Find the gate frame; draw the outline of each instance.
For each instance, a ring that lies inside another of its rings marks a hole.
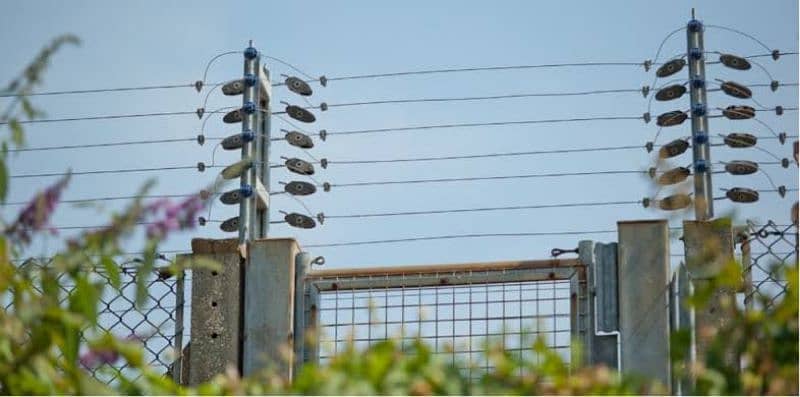
[[[568,280],[570,284],[570,319],[572,339],[577,340],[584,346],[588,346],[591,335],[589,324],[589,299],[586,266],[578,259],[567,259],[531,260],[429,265],[327,269],[305,269],[297,281],[296,294],[297,310],[303,316],[296,316],[295,341],[297,370],[305,362],[318,363],[320,326],[318,317],[320,293],[339,290],[367,290],[371,289],[415,287],[455,286],[471,284],[495,284],[513,282]],[[583,357],[573,357],[572,362],[586,362],[586,349],[581,349]]]

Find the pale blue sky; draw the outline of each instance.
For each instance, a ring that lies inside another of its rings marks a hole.
[[[242,49],[250,38],[263,53],[286,60],[313,75],[337,76],[441,68],[597,61],[641,62],[653,58],[664,35],[686,24],[692,6],[704,22],[748,31],[773,49],[798,50],[798,1],[743,2],[739,1],[546,1],[471,2],[467,1],[231,2],[191,1],[180,2],[18,1],[0,5],[0,77],[8,82],[47,40],[63,32],[79,35],[84,45],[58,52],[40,90],[61,90],[167,84],[188,84],[200,78],[207,60],[220,52]],[[318,194],[304,201],[314,211],[334,215],[373,212],[609,201],[638,200],[652,192],[648,180],[634,175],[619,175],[348,188]],[[603,121],[597,122],[433,130],[391,134],[335,136],[313,148],[314,155],[335,161],[645,144],[657,129],[640,121]],[[635,205],[360,219],[333,220],[309,232],[276,225],[272,236],[295,236],[301,245],[448,234],[610,230],[620,220],[668,217]],[[481,72],[333,82],[325,89],[316,85],[313,100],[334,103],[388,99],[637,88],[652,83],[653,72],[630,66]],[[347,130],[433,124],[605,116],[635,116],[644,113],[648,103],[636,92],[578,97],[509,99],[497,101],[384,105],[334,109],[318,114],[318,123],[308,129]],[[653,159],[643,150],[399,164],[341,165],[320,171],[315,179],[336,184],[361,181],[607,170],[645,170]],[[314,249],[312,253],[326,256],[330,266],[426,263],[546,258],[553,247],[574,248],[579,240],[615,241],[615,234],[572,236],[467,239]],[[200,160],[210,164],[213,145],[188,143],[25,153],[12,159],[12,174],[58,171],[193,165]],[[27,129],[29,146],[195,137],[201,125],[196,116],[185,116],[29,125]],[[194,110],[204,98],[189,87],[179,89],[34,98],[50,117]],[[215,174],[185,170],[123,175],[75,176],[64,198],[130,195],[149,177],[159,177],[155,193],[189,193],[210,182]],[[740,222],[747,218],[785,222],[793,199],[767,193],[756,205],[736,206]],[[756,43],[728,32],[708,29],[705,49],[749,55],[765,52]],[[106,219],[92,210],[63,207],[54,220],[55,225],[98,225]],[[786,56],[776,63],[769,58],[757,58],[780,82],[798,82],[798,56]],[[797,87],[787,87],[774,93],[764,88],[754,88],[755,97],[766,106],[798,106]],[[758,68],[741,73],[710,64],[708,78],[732,79],[745,84],[769,82]],[[210,82],[241,77],[241,56],[226,56],[211,67]],[[771,133],[753,121],[710,120],[712,133],[750,131],[762,137]],[[171,239],[162,246],[167,250],[188,250],[191,236],[224,238],[215,224]],[[13,180],[10,201],[23,201],[54,178]],[[797,135],[797,111],[778,117],[765,111],[760,118],[779,132]],[[767,178],[717,175],[714,188],[738,186],[770,188]],[[772,160],[759,151],[713,148],[713,160]],[[797,188],[797,166],[786,169],[764,166],[776,183]],[[205,127],[208,137],[237,133],[239,126],[224,126],[216,116]],[[52,253],[72,231],[63,231],[60,237],[38,242],[32,254]],[[685,52],[685,36],[680,32],[666,43],[661,57]],[[688,123],[662,131],[661,142],[690,134]],[[688,108],[688,98],[672,103],[654,103],[652,113]],[[302,211],[302,207],[286,197],[275,197],[273,210]],[[782,157],[791,157],[791,147],[766,139],[762,146]],[[303,154],[279,141],[272,149],[273,159]],[[214,93],[207,108],[237,105],[239,100]],[[710,105],[723,107],[740,102],[716,93],[709,96]],[[299,103],[299,98],[282,88],[275,88],[275,99]],[[236,210],[214,205],[212,219],[232,217]],[[280,169],[273,173],[273,183],[295,179]],[[217,162],[233,162],[239,154],[218,152]],[[735,208],[728,201],[716,202],[718,214]],[[280,64],[269,65],[275,75],[289,72]],[[686,165],[691,161],[687,153],[675,164]],[[273,134],[286,125],[274,119]],[[122,202],[110,202],[107,209],[120,208]],[[683,246],[674,241],[672,252],[680,252]],[[3,209],[9,218],[19,207]],[[135,252],[137,240],[125,247]]]

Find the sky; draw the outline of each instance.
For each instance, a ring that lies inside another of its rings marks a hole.
[[[0,14],[0,78],[10,82],[45,43],[59,34],[73,33],[82,39],[81,47],[65,48],[56,54],[39,91],[184,84],[185,88],[36,97],[32,100],[52,118],[195,110],[206,97],[188,86],[202,77],[207,61],[222,52],[242,50],[250,39],[263,54],[291,63],[309,75],[330,77],[434,69],[585,62],[641,62],[654,57],[667,34],[686,25],[693,6],[703,23],[744,31],[774,49],[798,51],[798,2],[782,0],[769,2],[717,1],[628,2],[624,1],[508,1],[491,3],[466,1],[224,2],[200,1],[167,2],[33,1],[4,2]],[[642,149],[427,162],[339,165],[319,169],[314,179],[334,184],[373,181],[621,170],[643,171],[652,166],[655,158],[643,148],[658,128],[639,119],[444,129],[336,136],[317,142],[310,154],[333,161],[469,155],[520,151],[574,149],[634,145]],[[642,200],[656,191],[651,181],[641,175],[626,174],[333,188],[302,200],[309,209],[329,216],[380,212]],[[295,237],[301,247],[333,243],[460,234],[614,231],[619,220],[667,219],[676,227],[693,212],[674,214],[628,205],[558,208],[329,220],[311,231],[273,224],[270,237]],[[380,100],[633,89],[653,84],[654,73],[639,66],[595,66],[485,71],[329,82],[326,88],[313,83],[312,102],[332,104]],[[389,128],[439,124],[643,115],[649,103],[639,92],[624,92],[598,95],[339,107],[316,113],[318,122],[304,127],[310,132]],[[548,258],[552,248],[574,249],[580,240],[616,241],[615,232],[551,236],[469,238],[351,246],[307,248],[314,255],[324,255],[328,267],[470,262]],[[182,166],[211,162],[215,140],[202,146],[192,142],[20,153],[11,159],[11,175],[47,172]],[[196,137],[202,124],[194,115],[34,124],[26,125],[28,147]],[[189,194],[214,181],[216,169],[202,173],[192,170],[74,176],[64,199],[132,195],[149,178],[158,178],[153,194]],[[716,214],[734,214],[739,225],[746,221],[786,223],[797,191],[782,199],[777,193],[763,193],[758,203],[745,205],[716,200]],[[708,27],[705,34],[706,50],[753,56],[767,52],[757,42],[726,30]],[[109,201],[101,209],[63,206],[52,221],[54,226],[101,225],[126,202]],[[798,83],[798,56],[789,54],[774,62],[770,57],[756,59],[776,81]],[[737,72],[716,64],[707,66],[708,79],[732,80],[745,84],[765,84],[772,79],[759,68]],[[797,107],[797,86],[753,89],[755,98],[765,106]],[[173,236],[161,246],[164,251],[189,250],[191,237],[234,238],[213,224]],[[241,78],[241,55],[224,55],[210,66],[207,83]],[[737,176],[714,174],[715,197],[731,186],[772,189],[765,175]],[[744,131],[767,137],[773,133],[755,121],[709,120],[712,135]],[[12,179],[9,202],[25,201],[57,178]],[[763,151],[714,146],[711,160],[776,161]],[[777,132],[798,135],[797,111],[778,116],[767,111],[758,118]],[[47,256],[80,230],[60,230],[58,235],[38,239],[28,254]],[[776,184],[797,189],[798,168],[794,163],[786,170],[777,165],[762,166]],[[658,61],[686,52],[686,36],[680,31],[665,41]],[[239,125],[223,125],[220,114],[209,118],[204,133],[210,138],[239,133]],[[302,205],[283,194],[273,197],[272,219],[283,217],[278,211],[304,212]],[[281,162],[281,156],[309,159],[304,152],[278,141],[271,149],[271,162]],[[688,96],[672,102],[653,102],[651,114],[689,108]],[[301,98],[282,87],[274,87],[272,103],[304,104]],[[758,145],[781,158],[792,156],[791,147],[765,138]],[[240,98],[224,96],[212,91],[206,109],[240,105]],[[279,181],[310,180],[279,168],[272,171],[272,190],[282,189]],[[659,143],[690,135],[689,122],[662,131]],[[708,93],[711,107],[749,103],[717,93]],[[223,220],[238,214],[238,208],[214,204],[210,218]],[[239,153],[216,150],[216,165],[237,161]],[[296,73],[280,63],[269,61],[273,76]],[[134,238],[124,246],[130,253],[141,249],[141,238]],[[6,205],[2,212],[8,220],[22,207]],[[289,125],[274,117],[272,136]],[[672,164],[685,166],[691,163],[688,151]],[[682,243],[672,240],[672,253],[682,253]],[[672,78],[685,79],[685,70]]]

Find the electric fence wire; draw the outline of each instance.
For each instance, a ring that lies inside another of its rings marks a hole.
[[[147,195],[134,195],[112,196],[103,196],[74,199],[67,199],[59,200],[59,203],[68,204],[85,204],[95,202],[126,200],[131,200],[139,198],[148,199],[179,198],[185,198],[194,196],[197,194],[149,194]],[[13,201],[4,203],[3,206],[17,206],[30,204],[31,200],[27,201]]]
[[[160,167],[140,168],[118,169],[107,169],[83,171],[63,172],[24,174],[10,175],[9,178],[14,179],[40,178],[45,177],[64,176],[68,175],[75,176],[89,175],[108,174],[138,173],[149,172],[156,172],[174,170],[190,170],[188,169],[199,170],[197,165],[191,166],[170,166]],[[204,168],[222,168],[222,165],[208,165]]]
[[[627,66],[642,67],[642,62],[581,62],[577,63],[561,63],[530,65],[519,65],[476,67],[466,68],[434,69],[385,73],[329,77],[327,81],[339,81],[393,77],[432,74],[470,72],[484,71],[517,70],[547,68],[570,67],[615,66]],[[178,84],[148,85],[139,86],[67,90],[32,92],[22,95],[11,92],[0,93],[0,98],[27,96],[46,96],[114,92],[185,88],[194,88],[194,83]],[[772,56],[772,52],[768,54],[757,54],[744,56],[746,58],[755,58]],[[658,65],[658,56],[663,46],[663,42],[652,64]],[[798,52],[781,52],[780,55],[798,55]],[[224,82],[208,83],[207,86],[212,86],[224,84]],[[286,83],[281,82],[272,84],[274,86],[282,86]],[[682,27],[670,34],[667,38],[673,34],[686,28]],[[313,82],[317,80],[309,77],[308,82]]]
[[[538,155],[617,151],[642,149],[644,146],[634,145],[584,148],[577,148],[531,151],[491,153],[447,156],[417,157],[413,158],[379,159],[333,160],[327,162],[331,164],[347,165],[416,162],[437,161],[508,157]],[[13,179],[19,179],[64,176],[68,174],[75,176],[104,174],[156,172],[170,170],[198,170],[198,165],[190,165],[186,166],[176,166],[154,167],[122,169],[107,169],[66,172],[57,172],[9,175]],[[206,169],[222,168],[224,165],[205,165]],[[761,136],[757,139],[779,139],[773,136]],[[270,168],[279,168],[286,166],[282,164],[272,164]],[[775,159],[782,160],[772,153],[767,151]],[[793,135],[786,138],[797,138]],[[313,163],[320,163],[316,159]],[[192,142],[196,139],[188,139]],[[755,149],[765,150],[757,147]],[[13,205],[12,202],[6,205]]]
[[[413,184],[436,183],[472,181],[497,180],[523,179],[536,178],[560,177],[583,176],[614,175],[646,175],[647,171],[627,170],[610,170],[608,171],[592,171],[531,174],[483,176],[423,179],[399,180],[371,181],[343,183],[333,183],[329,185],[332,187],[356,187],[386,185],[400,185]]]
[[[475,127],[494,126],[522,125],[564,123],[575,122],[598,121],[638,120],[642,120],[642,116],[597,116],[595,117],[589,117],[558,119],[524,120],[488,122],[442,124],[412,126],[354,130],[329,131],[327,135],[351,135],[377,133],[414,131],[436,129],[467,128]],[[283,138],[271,138],[271,140],[283,140]]]

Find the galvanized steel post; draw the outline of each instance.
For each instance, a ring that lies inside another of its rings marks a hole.
[[[263,97],[259,97],[259,108],[257,120],[256,149],[257,159],[260,163],[258,167],[258,177],[262,185],[266,190],[265,198],[268,200],[269,196],[270,178],[270,168],[268,163],[270,144],[271,112],[271,81],[269,73],[265,65],[261,65],[259,72],[259,78],[265,83],[261,84],[266,91]],[[270,221],[269,206],[268,201],[263,208],[258,208],[256,212],[256,238],[266,238],[268,234]]]
[[[687,25],[687,56],[689,75],[691,114],[693,162],[694,178],[694,191],[695,213],[696,220],[708,220],[714,217],[713,204],[713,193],[712,188],[708,122],[707,115],[708,110],[706,92],[705,59],[703,39],[703,24],[694,18],[694,11],[691,19]]]
[[[255,143],[251,141],[243,141],[241,154],[243,160],[248,160],[252,163],[241,175],[240,187],[242,192],[240,205],[239,224],[239,242],[240,246],[250,242],[253,236],[255,197],[252,193],[255,187],[256,173]],[[242,121],[242,134],[254,134],[258,109],[257,105],[259,93],[258,75],[259,67],[259,55],[251,40],[248,47],[244,51],[244,73],[243,78],[244,86],[242,108],[240,109]],[[244,194],[249,190],[251,194]]]

